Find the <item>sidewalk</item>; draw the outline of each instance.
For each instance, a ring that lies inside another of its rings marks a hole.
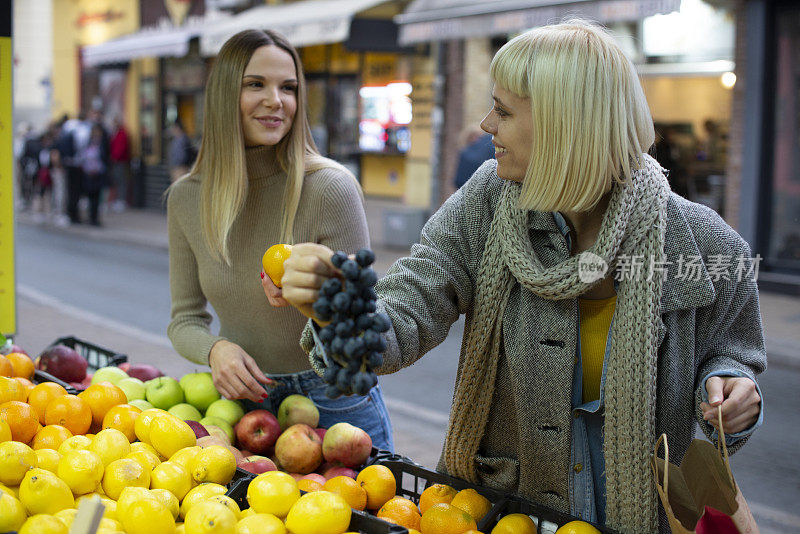
[[[166,216],[165,212],[132,209],[121,213],[108,212],[102,219],[103,226],[99,228],[87,225],[60,227],[47,223],[38,223],[52,231],[84,236],[89,239],[105,240],[158,248],[168,250]],[[800,297],[761,290],[760,303],[770,364],[787,365],[800,369]],[[409,253],[408,249],[391,248],[383,246],[383,211],[398,206],[396,202],[367,198],[365,202],[365,209],[371,234],[372,247],[376,254],[375,268],[381,275],[397,259]],[[16,213],[16,224],[30,225],[37,224],[29,213]]]

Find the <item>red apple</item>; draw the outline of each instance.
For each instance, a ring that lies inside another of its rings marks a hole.
[[[296,481],[302,480],[305,475],[301,473],[297,473],[289,472],[291,473],[287,473]]]
[[[78,352],[71,348],[61,344],[45,349],[45,351],[36,359],[36,364],[37,368],[50,374],[66,382],[81,382],[85,379],[88,363]]]
[[[346,467],[355,468],[360,467],[368,458],[372,449],[372,441],[369,435],[362,429],[345,422],[339,422],[330,427],[325,435],[323,442],[323,455],[326,461],[333,463],[338,461]]]
[[[258,455],[250,455],[236,465],[238,467],[254,474],[260,474],[264,472],[277,470],[277,467],[273,461],[266,457]]]
[[[269,452],[270,447],[274,445],[281,433],[280,425],[276,417],[270,411],[263,409],[258,409],[246,413],[239,421],[234,428],[238,444],[257,455],[263,455]]]
[[[123,362],[118,365],[119,368],[127,373],[128,373],[129,369],[131,364],[128,362]]]
[[[197,438],[196,442],[198,446],[204,448],[215,445],[222,446],[227,448],[229,445],[227,441],[217,436],[212,435],[208,435],[200,438]]]
[[[318,473],[313,473],[313,472],[303,476],[302,479],[308,479],[316,481],[324,485],[327,480],[324,476]]]
[[[315,431],[323,442],[324,442],[324,437],[327,431],[327,429],[319,427],[318,427],[314,429]]]
[[[25,355],[31,357],[28,353],[19,346],[13,343],[12,345],[4,347],[0,349],[0,354],[4,354],[3,355],[12,353],[21,353]]]
[[[184,421],[191,427],[195,434],[196,438],[200,438],[211,435],[209,433],[203,425],[196,421],[189,420]]]
[[[352,469],[347,467],[341,466],[333,466],[326,469],[322,474],[325,479],[328,480],[337,476],[346,476],[355,479],[358,474]]]
[[[322,443],[319,437],[309,425],[302,423],[298,423],[287,428],[279,437],[275,444],[275,454],[282,469],[290,473],[296,473],[307,474],[315,470],[322,462]]]
[[[151,365],[145,364],[131,364],[126,372],[131,377],[136,378],[145,382],[152,379],[164,376],[160,370]]]

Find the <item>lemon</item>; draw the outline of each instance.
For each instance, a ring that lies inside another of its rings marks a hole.
[[[191,462],[200,451],[202,448],[198,446],[194,446],[190,447],[186,447],[178,451],[169,458],[170,462],[179,464],[187,470],[191,475]]]
[[[195,481],[202,483],[205,482],[212,482],[220,484],[228,484],[232,478],[236,470],[236,458],[230,450],[223,446],[215,445],[201,449],[195,456],[191,464],[191,474]]]
[[[348,530],[351,518],[352,509],[341,495],[325,491],[318,491],[305,494],[292,506],[286,518],[285,524],[287,529],[294,534],[342,534]]]
[[[477,522],[481,520],[491,509],[491,502],[485,497],[481,495],[473,488],[470,488],[459,491],[450,502],[451,505],[466,512]]]
[[[37,467],[55,473],[57,472],[57,468],[61,455],[56,450],[50,449],[37,449],[35,452],[37,459]]]
[[[99,498],[101,503],[104,505],[104,509],[103,518],[116,519],[116,512],[117,502],[110,499],[96,492],[92,492],[75,498],[75,505],[76,509],[79,507],[81,502],[86,499],[89,499],[95,496]]]
[[[300,492],[294,479],[287,473],[279,471],[271,471],[259,475],[250,482],[247,492],[247,498],[251,508],[260,513],[269,513],[281,517],[286,517],[291,507],[300,497]]]
[[[63,457],[68,452],[72,450],[84,449],[88,449],[93,439],[85,435],[75,435],[63,441],[57,450]]]
[[[155,416],[162,414],[169,414],[164,410],[155,408],[151,408],[143,411],[138,415],[134,423],[134,432],[139,440],[140,442],[149,443],[149,438],[150,426]]]
[[[213,501],[205,501],[192,506],[187,514],[184,522],[186,534],[236,534],[237,519],[233,511],[221,503]]]
[[[54,474],[45,470],[34,468],[26,474],[20,486],[20,492],[19,499],[25,507],[29,515],[40,514],[54,514],[62,509],[74,507],[74,497],[68,485]]]
[[[112,462],[106,467],[102,480],[102,487],[105,494],[110,498],[114,500],[118,499],[123,488],[130,486],[138,486],[144,488],[149,488],[150,478],[150,473],[143,468],[139,463],[132,459],[122,458]]]
[[[124,515],[126,515],[128,508],[132,503],[142,500],[157,500],[156,496],[152,494],[151,490],[141,487],[132,486],[130,487],[123,488],[116,503],[116,519],[119,520]]]
[[[58,464],[57,474],[69,487],[74,495],[81,495],[95,491],[102,479],[104,474],[104,465],[99,455],[89,450],[76,450],[69,452],[61,458]]]
[[[236,517],[237,521],[241,518],[241,511],[237,503],[230,497],[226,495],[215,495],[206,500],[211,501],[218,502],[224,505],[233,511]]]
[[[183,521],[178,523],[176,523],[176,527],[175,534],[185,534],[185,529]]]
[[[560,527],[556,532],[556,534],[600,534],[600,531],[590,524],[579,520],[574,520]]]
[[[251,508],[245,508],[247,509],[241,510],[240,516],[240,520],[244,518],[248,517],[252,515],[256,515],[257,513]],[[270,514],[264,514],[267,515],[272,515]]]
[[[151,471],[162,462],[156,452],[151,452],[147,450],[140,449],[129,453],[125,458],[130,458],[140,463],[145,470]]]
[[[17,534],[68,534],[68,527],[63,522],[53,515],[43,514],[39,514],[29,517],[19,530]]]
[[[174,519],[177,519],[179,515],[180,505],[179,499],[171,492],[165,489],[156,488],[158,489],[151,489],[150,491],[154,498],[163,504],[171,513]]]
[[[6,421],[0,418],[0,442],[12,441],[12,435],[10,427]]]
[[[19,442],[13,441],[0,442],[0,483],[7,485],[19,485],[29,469],[37,467],[37,458],[35,452],[29,446]]]
[[[501,518],[491,532],[493,534],[536,534],[537,530],[536,525],[532,519],[527,515],[519,513],[512,513]]]
[[[110,518],[102,517],[97,529],[106,529],[112,531],[120,531],[124,530],[120,522]]]
[[[167,461],[160,464],[153,469],[150,476],[150,488],[153,489],[159,488],[168,490],[173,493],[178,500],[182,500],[192,487],[192,480],[187,470],[177,463]]]
[[[60,520],[70,529],[73,523],[78,511],[76,508],[66,508],[60,511],[53,515]]]
[[[184,498],[181,504],[180,513],[180,517],[185,519],[187,513],[194,504],[201,502],[215,495],[225,494],[227,490],[227,487],[214,483],[205,483],[197,486],[189,491]]]
[[[170,457],[178,451],[186,447],[196,446],[196,437],[194,432],[188,424],[182,420],[169,414],[157,414],[153,419],[150,425],[149,432],[149,442],[159,454],[166,458]]]
[[[175,531],[175,522],[173,517],[169,510],[161,503],[153,499],[144,499],[135,501],[129,505],[119,519],[127,534],[173,534]]]
[[[237,525],[236,534],[287,534],[286,529],[282,521],[272,514],[265,514],[253,513],[239,520]]]
[[[27,517],[26,511],[22,503],[10,493],[2,492],[0,495],[0,532],[4,532],[17,531],[25,521]]]
[[[112,462],[126,456],[131,452],[130,448],[130,444],[124,433],[114,428],[107,428],[97,433],[88,449],[96,453],[101,459],[104,466],[108,466]]]

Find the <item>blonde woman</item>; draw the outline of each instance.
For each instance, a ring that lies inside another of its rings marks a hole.
[[[309,361],[297,342],[306,319],[280,299],[279,290],[268,307],[257,273],[263,252],[274,243],[312,242],[349,253],[370,245],[360,188],[353,175],[336,162],[320,156],[311,138],[306,113],[305,81],[298,54],[285,38],[273,31],[246,30],[234,36],[224,44],[209,75],[206,92],[204,130],[198,157],[190,173],[170,187],[168,209],[172,311],[168,334],[177,352],[193,362],[210,365],[215,386],[225,398],[242,399],[275,409],[283,398],[294,392],[309,396],[320,409],[320,427],[346,420],[368,431],[376,447],[392,450],[392,432],[379,385],[367,395],[331,400],[324,396],[325,385],[310,368]],[[207,302],[212,305],[220,321],[219,335],[211,334]]]
[[[447,435],[439,467],[452,475],[516,494],[629,534],[670,532],[659,507],[648,461],[658,435],[667,433],[672,460],[681,461],[698,425],[715,440],[712,414],[721,403],[730,450],[737,450],[761,420],[760,394],[754,378],[767,365],[754,276],[711,270],[709,259],[749,262],[749,246],[714,212],[671,193],[662,169],[646,153],[654,141],[652,119],[633,66],[605,30],[586,22],[576,21],[534,29],[513,39],[498,52],[491,65],[494,105],[481,124],[493,138],[496,160],[486,161],[426,224],[410,258],[400,259],[376,285],[380,306],[392,320],[381,374],[408,366],[442,341],[461,313],[467,318]],[[283,279],[283,297],[308,315],[319,283],[338,273],[330,262],[330,251],[317,244],[296,245]],[[315,364],[323,365],[311,343],[312,327],[303,338]]]

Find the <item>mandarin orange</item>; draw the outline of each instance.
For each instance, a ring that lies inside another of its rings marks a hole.
[[[421,518],[417,505],[412,501],[403,497],[396,496],[386,502],[379,510],[376,515],[378,518],[391,521],[408,529],[419,529]]]
[[[21,383],[13,378],[0,377],[0,404],[10,401],[17,401],[24,402],[26,399],[26,393]]]
[[[36,411],[39,416],[40,423],[45,425],[45,410],[50,401],[60,396],[67,394],[67,390],[59,384],[52,382],[44,382],[35,386],[28,394],[28,402]]]
[[[291,254],[292,246],[284,244],[276,244],[269,247],[262,257],[262,266],[265,272],[277,287],[281,288],[281,280],[284,273],[284,262]]]
[[[33,361],[30,357],[22,353],[13,352],[6,355],[6,359],[11,363],[12,369],[12,376],[25,378],[29,379],[33,377],[35,369]]]
[[[53,399],[47,406],[45,413],[45,423],[48,425],[54,424],[63,426],[69,430],[75,435],[80,434],[85,434],[90,428],[92,421],[92,412],[88,404],[82,399],[76,395],[68,394]]]
[[[443,503],[432,505],[422,516],[419,530],[424,534],[463,534],[470,530],[476,530],[477,526],[475,521],[470,514],[449,504]]]
[[[433,484],[424,490],[420,496],[419,503],[420,512],[423,513],[434,504],[445,503],[449,504],[457,493],[456,489],[446,484]]]
[[[62,443],[67,439],[73,436],[72,432],[63,426],[53,424],[42,427],[35,435],[31,443],[31,448],[35,450],[42,449],[50,449],[57,450]]]
[[[10,361],[4,355],[0,355],[0,376],[8,377],[12,376],[13,369]]]
[[[7,422],[11,430],[13,440],[26,444],[31,441],[37,432],[39,425],[38,416],[33,408],[29,404],[19,401],[10,401],[0,404],[0,418]]]
[[[136,441],[135,422],[138,416],[143,411],[139,408],[129,404],[120,404],[109,409],[103,419],[102,429],[112,428],[120,431],[125,435],[129,442]]]
[[[108,382],[101,382],[92,385],[77,395],[88,404],[92,414],[92,421],[96,426],[101,427],[106,413],[113,407],[120,404],[126,404],[128,400],[126,395],[122,389]]]

